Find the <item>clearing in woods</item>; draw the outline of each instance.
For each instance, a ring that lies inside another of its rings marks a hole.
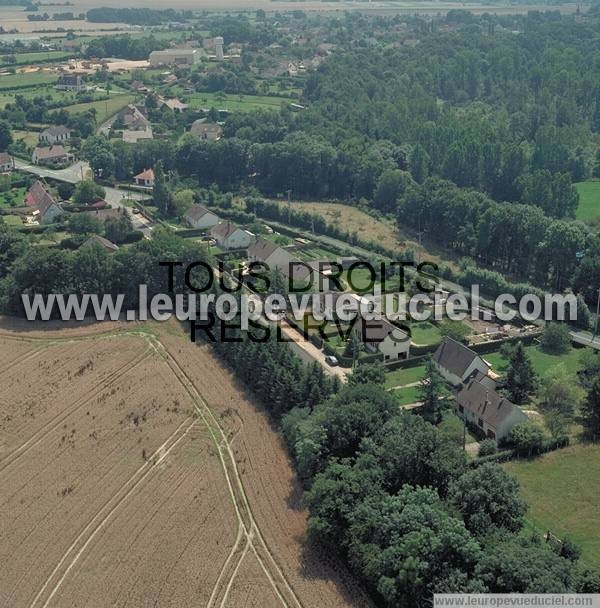
[[[222,367],[208,346],[193,345],[178,326],[99,324],[39,330],[5,319],[0,322],[0,483],[4,491],[0,511],[0,562],[0,605],[38,608],[82,605],[95,606],[227,607],[248,606],[301,608],[367,606],[369,602],[340,566],[327,562],[304,542],[306,514],[300,506],[301,491],[280,440],[260,407],[250,401],[231,373]]]
[[[327,202],[312,202],[294,201],[292,204],[294,209],[314,213],[322,216],[328,224],[332,225],[351,233],[356,233],[361,240],[380,244],[390,250],[400,252],[406,248],[420,254],[422,262],[426,260],[439,264],[445,263],[456,269],[456,265],[448,258],[449,254],[427,241],[426,234],[420,247],[416,236],[408,229],[399,232],[392,220],[376,218],[356,207],[347,204]],[[280,201],[275,201],[282,205],[287,204]]]

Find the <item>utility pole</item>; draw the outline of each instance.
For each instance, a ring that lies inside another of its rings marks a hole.
[[[287,190],[288,211],[288,225],[290,224],[291,214],[291,196],[292,190],[290,189]]]
[[[594,327],[594,331],[592,340],[594,339],[597,333],[599,316],[600,310],[600,287],[598,290],[598,295],[596,313],[596,317]]]

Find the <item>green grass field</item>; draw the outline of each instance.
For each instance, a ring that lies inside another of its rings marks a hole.
[[[118,112],[123,108],[134,100],[134,96],[127,94],[125,95],[118,95],[106,100],[83,103],[66,106],[64,109],[70,113],[79,113],[84,112],[92,108],[96,109],[96,119],[98,124],[104,123],[104,121]]]
[[[44,71],[42,72],[33,72],[21,74],[9,74],[0,76],[0,90],[4,90],[33,85],[40,85],[54,83],[58,82],[56,74]]]
[[[561,539],[567,536],[582,548],[583,560],[591,566],[600,567],[600,537],[598,533],[600,526],[600,493],[598,489],[600,482],[600,445],[585,445],[580,444],[550,453],[530,461],[515,461],[504,465],[507,471],[516,476],[521,486],[523,495],[530,507],[527,518],[539,532],[550,531]]]
[[[576,214],[576,218],[580,220],[589,222],[600,218],[600,181],[587,181],[574,184],[580,196],[579,205]]]
[[[22,226],[23,224],[22,219],[20,216],[14,215],[4,215],[0,216],[5,223],[9,225],[16,226]]]
[[[568,372],[574,376],[580,368],[580,358],[585,349],[581,349],[571,348],[568,353],[561,355],[552,355],[544,352],[537,346],[532,345],[524,348],[532,360],[535,371],[541,376],[552,367],[560,364],[564,364]],[[503,373],[506,371],[507,363],[506,359],[498,352],[483,355],[483,358],[490,363],[496,372]]]
[[[278,110],[282,104],[293,102],[293,100],[286,98],[269,96],[247,95],[236,95],[232,94],[224,95],[217,93],[194,93],[185,97],[186,101],[192,109],[198,109],[215,107],[220,110],[237,111],[243,112],[261,109],[269,109]]]
[[[433,345],[441,343],[442,336],[437,326],[429,322],[423,322],[421,323],[414,323],[410,325],[412,342],[421,345]]]
[[[386,373],[385,380],[385,388],[391,388],[395,386],[401,386],[419,381],[425,376],[425,367],[423,365],[414,367],[399,369]]]
[[[35,64],[41,62],[52,61],[56,60],[57,61],[73,56],[73,53],[58,51],[50,51],[46,52],[41,52],[19,53],[15,55],[16,63],[12,64],[5,62],[0,57],[0,67],[8,67],[12,65],[26,65]]]
[[[420,388],[419,386],[414,386],[400,389],[392,391],[392,393],[396,399],[399,405],[406,405],[418,402],[420,398],[419,394]]]
[[[23,140],[27,146],[35,147],[39,140],[39,133],[34,131],[28,131],[17,130],[13,131],[14,140]]]

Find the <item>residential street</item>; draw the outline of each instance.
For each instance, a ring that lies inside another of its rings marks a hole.
[[[90,175],[90,169],[89,164],[83,161],[78,161],[69,167],[62,169],[51,169],[28,163],[19,159],[15,158],[15,165],[17,169],[45,178],[51,178],[55,180],[75,184]],[[105,199],[111,207],[120,209],[124,207],[131,220],[133,228],[144,233],[145,236],[150,236],[153,228],[153,222],[138,214],[134,214],[131,207],[126,205],[124,199],[137,200],[144,200],[150,198],[142,193],[125,190],[109,187],[105,187],[106,194]]]

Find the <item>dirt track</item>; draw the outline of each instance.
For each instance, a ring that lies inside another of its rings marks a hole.
[[[0,606],[178,606],[235,607],[239,606],[336,607],[368,605],[362,594],[338,566],[328,563],[303,544],[307,514],[299,507],[300,491],[284,449],[263,412],[247,398],[233,376],[220,365],[208,347],[194,346],[176,327],[104,325],[49,331],[15,331],[6,320],[0,320],[0,483],[3,489],[0,511],[0,562]]]

